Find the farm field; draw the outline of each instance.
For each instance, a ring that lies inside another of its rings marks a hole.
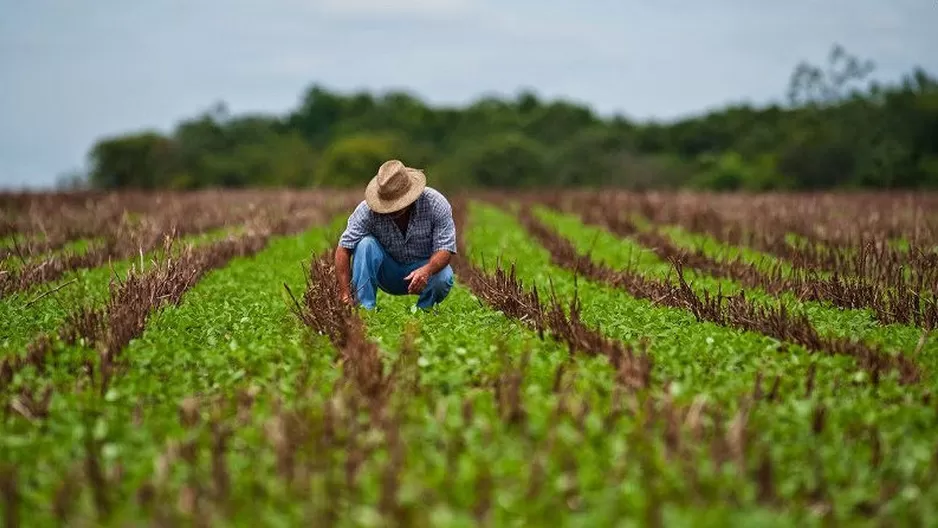
[[[576,191],[449,194],[459,235],[455,285],[447,301],[428,313],[412,309],[416,297],[380,296],[374,313],[348,308],[338,301],[331,251],[361,193],[332,191],[210,191],[186,193],[0,194],[0,505],[6,526],[127,525],[331,526],[934,525],[938,522],[938,228],[938,194],[719,194]]]

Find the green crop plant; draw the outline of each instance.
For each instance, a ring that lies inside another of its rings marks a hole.
[[[888,377],[875,386],[848,358],[811,354],[796,345],[785,345],[760,335],[735,331],[707,323],[697,323],[688,311],[653,306],[607,286],[590,283],[568,271],[552,266],[547,252],[532,242],[512,216],[491,206],[474,206],[472,229],[468,236],[471,246],[491,263],[498,254],[516,264],[521,278],[569,297],[576,293],[583,301],[583,319],[613,336],[632,341],[640,335],[651,336],[651,351],[655,364],[654,378],[682,400],[700,397],[726,408],[731,415],[741,394],[751,393],[758,378],[765,389],[773,378],[779,378],[779,402],[756,407],[748,422],[756,427],[774,466],[778,489],[795,496],[816,483],[835,478],[843,495],[831,504],[837,517],[850,518],[858,507],[881,496],[883,481],[898,478],[897,485],[909,493],[896,496],[887,504],[898,511],[922,516],[920,494],[931,490],[919,480],[931,471],[929,430],[935,425],[927,386],[903,387]],[[878,449],[890,449],[892,460],[884,452],[872,459],[866,431],[863,440],[844,442],[844,438],[875,427]],[[812,433],[819,408],[824,408],[822,435]],[[910,434],[900,424],[921,423],[920,434]],[[587,236],[578,240],[595,252],[598,246]],[[815,468],[816,474],[804,469]]]
[[[802,301],[792,294],[774,296],[753,288],[745,288],[731,280],[713,277],[687,270],[686,275],[695,290],[702,293],[734,295],[744,291],[747,298],[762,305],[776,305],[782,302],[790,312],[804,312],[822,335],[854,338],[881,345],[894,354],[913,354],[930,369],[938,368],[938,363],[933,358],[938,357],[938,338],[913,326],[896,324],[884,325],[877,323],[868,310],[845,310],[820,302]],[[644,274],[655,277],[676,280],[672,264],[657,258],[646,248],[627,238],[620,238],[598,227],[585,225],[573,216],[544,209],[537,209],[538,216],[570,241],[583,253],[614,268],[630,266]],[[642,259],[633,258],[634,254],[642,254]]]

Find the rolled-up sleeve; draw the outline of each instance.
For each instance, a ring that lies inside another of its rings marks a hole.
[[[354,250],[360,241],[369,234],[369,225],[370,211],[367,206],[366,202],[362,201],[356,208],[348,220],[347,225],[339,240],[339,246],[350,250]]]
[[[456,230],[451,205],[441,195],[439,200],[434,202],[432,206],[433,226],[432,236],[433,246],[433,252],[444,250],[454,254],[457,254],[456,235]]]

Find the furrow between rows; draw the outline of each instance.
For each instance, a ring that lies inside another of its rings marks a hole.
[[[541,302],[537,289],[526,290],[515,275],[513,267],[508,271],[497,265],[493,273],[489,274],[472,264],[467,257],[455,259],[454,268],[457,274],[478,297],[494,308],[529,325],[542,335],[547,329],[554,338],[567,344],[571,352],[580,352],[588,354],[601,354],[608,358],[619,374],[620,380],[627,386],[634,389],[646,388],[650,381],[652,361],[647,351],[638,352],[616,340],[610,339],[597,330],[587,327],[580,318],[579,301],[576,297],[570,303],[569,310],[565,310],[555,295],[551,295],[545,304]],[[465,226],[466,204],[462,202],[456,205],[454,214]],[[465,237],[459,237],[458,242],[461,254],[466,254]]]
[[[926,371],[931,372],[938,366],[933,359],[938,342],[929,330],[901,324],[884,324],[876,319],[869,309],[842,309],[827,303],[803,300],[789,293],[771,294],[757,288],[747,288],[732,280],[700,273],[692,269],[684,269],[687,280],[698,296],[730,296],[742,294],[755,305],[773,308],[784,306],[790,313],[805,314],[821,336],[862,341],[882,349],[891,355],[908,354]],[[572,243],[581,255],[588,255],[595,261],[617,270],[625,267],[648,277],[679,285],[672,262],[659,259],[654,253],[630,238],[621,238],[600,227],[585,224],[575,215],[569,215],[538,207],[534,213],[547,226]],[[722,248],[706,245],[707,252],[733,248]],[[935,381],[930,379],[928,385]]]
[[[604,209],[590,208],[574,211],[567,207],[565,212],[579,214],[585,222],[606,228],[618,236],[631,238],[652,251],[663,261],[680,261],[684,267],[715,277],[730,279],[749,288],[757,288],[773,295],[788,293],[804,301],[828,302],[840,308],[851,309],[870,308],[877,319],[884,324],[909,324],[925,328],[934,328],[938,323],[938,299],[926,293],[933,285],[926,282],[926,273],[914,273],[910,279],[905,273],[894,273],[887,287],[863,273],[851,277],[838,273],[824,274],[810,268],[785,266],[781,261],[768,265],[747,262],[740,257],[728,260],[717,260],[699,248],[685,248],[677,246],[671,238],[656,226],[641,228],[627,217]],[[874,258],[860,255],[862,260]]]
[[[689,310],[654,305],[603,283],[577,279],[573,272],[550,265],[550,253],[531,241],[513,217],[489,206],[473,205],[473,224],[467,234],[476,262],[497,257],[517,264],[518,277],[539,284],[553,283],[558,294],[569,299],[581,292],[585,300],[582,316],[594,326],[602,325],[604,334],[632,341],[644,334],[651,336],[655,362],[653,391],[664,390],[650,395],[656,407],[671,399],[678,412],[661,422],[664,445],[687,445],[689,452],[661,451],[660,469],[688,468],[679,478],[688,486],[680,496],[665,492],[667,503],[695,495],[695,471],[712,463],[749,484],[743,496],[731,482],[700,484],[740,507],[754,502],[769,508],[779,507],[789,512],[816,511],[840,520],[879,514],[896,501],[895,465],[883,451],[909,454],[921,448],[916,477],[906,474],[901,480],[928,487],[935,480],[937,467],[929,454],[935,442],[928,431],[936,419],[929,390],[919,385],[900,386],[892,375],[874,386],[857,375],[855,362],[849,356],[806,354],[802,345],[779,346],[775,340],[752,332],[742,332],[706,322],[697,322]],[[704,422],[724,431],[731,447],[728,465],[721,457],[721,445],[711,436],[702,444],[680,424],[694,423],[704,410]],[[899,436],[892,435],[890,425],[916,423],[915,431]],[[642,481],[657,487],[655,476]],[[641,446],[641,438],[627,440]],[[641,454],[631,464],[641,464]]]
[[[756,306],[743,295],[726,297],[721,294],[711,297],[707,292],[702,299],[685,281],[680,263],[674,261],[679,281],[678,285],[666,281],[646,277],[636,271],[627,269],[618,271],[594,262],[588,257],[581,256],[572,244],[539,221],[528,207],[521,209],[519,217],[526,228],[550,253],[555,264],[595,280],[626,291],[631,295],[660,304],[691,311],[698,321],[706,321],[772,336],[783,341],[799,344],[814,352],[852,356],[860,367],[870,372],[877,383],[881,372],[896,371],[902,383],[916,383],[920,378],[920,367],[906,355],[893,356],[874,346],[841,338],[822,337],[804,314],[792,314],[781,304],[775,307]]]
[[[253,255],[264,249],[273,236],[291,234],[305,227],[296,220],[284,217],[271,226],[200,246],[186,245],[179,253],[173,250],[173,239],[166,239],[162,252],[163,258],[155,261],[150,269],[131,267],[126,278],[116,275],[110,284],[110,293],[107,303],[100,307],[90,303],[81,304],[72,310],[54,334],[40,334],[28,346],[25,355],[8,355],[0,360],[0,388],[7,386],[19,370],[30,364],[41,372],[53,350],[57,338],[69,346],[78,344],[99,351],[97,361],[87,360],[85,366],[89,376],[99,385],[102,395],[107,390],[122,351],[131,340],[142,335],[150,316],[165,305],[179,303],[185,293],[209,271],[223,267],[233,258]],[[303,223],[310,218],[324,218],[324,210],[300,216]]]
[[[73,509],[65,517],[110,519],[116,516],[135,519],[133,493],[146,494],[158,448],[165,443],[182,446],[192,439],[185,437],[202,405],[209,412],[213,401],[269,400],[262,395],[271,388],[289,393],[316,379],[315,385],[328,381],[332,352],[317,340],[306,336],[282,294],[284,281],[295,286],[302,282],[301,264],[311,249],[322,248],[334,234],[332,230],[317,228],[298,236],[271,237],[271,233],[248,234],[201,248],[192,248],[166,260],[136,278],[123,278],[111,303],[101,310],[84,310],[84,317],[71,318],[69,325],[77,341],[71,346],[57,339],[52,355],[46,356],[42,373],[28,364],[19,372],[9,390],[9,404],[42,403],[31,420],[7,404],[3,424],[5,437],[19,447],[6,451],[20,469],[18,486],[30,500],[23,511],[34,511],[33,518],[53,514],[47,510],[40,514],[35,508],[62,494]],[[58,486],[65,479],[76,479],[84,485],[69,491]],[[97,383],[101,372],[110,368],[112,374],[105,388]],[[88,473],[88,462],[94,459],[103,470],[96,475]],[[101,496],[103,500],[81,501],[81,497]],[[142,313],[156,304],[162,308]],[[37,395],[27,403],[25,394]]]
[[[348,383],[377,410],[385,404],[393,389],[394,372],[385,375],[381,354],[377,345],[366,338],[364,324],[351,305],[343,303],[338,297],[339,288],[331,257],[335,248],[312,259],[307,280],[307,287],[302,297],[302,304],[295,298],[288,285],[284,284],[294,303],[294,313],[307,326],[318,333],[326,335],[341,354],[343,375]]]
[[[870,231],[858,229],[859,218],[855,224],[841,223],[831,227],[829,218],[819,219],[813,224],[797,214],[780,219],[772,217],[781,211],[790,214],[803,208],[796,200],[788,208],[780,207],[776,197],[751,197],[750,201],[740,202],[739,197],[619,193],[587,193],[574,193],[570,196],[546,195],[539,198],[564,210],[602,216],[641,215],[657,226],[672,225],[711,237],[725,244],[750,247],[778,259],[786,271],[792,267],[801,275],[826,278],[834,274],[836,279],[882,289],[916,287],[918,293],[938,291],[938,256],[933,250],[934,244],[924,239],[904,247],[884,242],[886,235],[870,237]],[[849,229],[849,235],[836,235],[837,243],[818,241],[810,231],[815,229],[832,233],[837,229]],[[886,215],[869,215],[869,209],[859,208],[857,215],[885,219]],[[904,232],[894,226],[881,228],[893,234]]]
[[[65,251],[51,255],[37,262],[27,262],[21,250],[16,255],[21,261],[20,269],[9,269],[0,275],[0,299],[43,283],[59,279],[68,272],[101,266],[113,261],[148,253],[159,247],[166,238],[204,233],[227,226],[245,224],[248,229],[262,230],[268,229],[274,232],[295,232],[297,226],[309,225],[309,213],[327,205],[329,197],[322,194],[299,198],[288,195],[265,196],[257,205],[251,202],[234,203],[240,207],[228,209],[207,201],[211,199],[210,195],[186,195],[167,204],[160,204],[159,200],[149,200],[150,214],[140,219],[122,213],[118,222],[102,224],[87,235],[103,240],[82,251]]]

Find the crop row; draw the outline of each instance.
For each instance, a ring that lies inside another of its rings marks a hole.
[[[60,248],[68,242],[83,238],[112,237],[120,233],[126,233],[143,219],[155,214],[187,213],[191,217],[198,217],[200,211],[211,207],[216,200],[205,200],[209,207],[197,208],[195,204],[206,205],[197,195],[162,195],[156,196],[142,192],[106,193],[83,192],[79,193],[43,193],[2,196],[3,208],[6,214],[4,231],[16,235],[0,248],[0,260],[14,257],[21,260],[52,250]],[[185,223],[186,219],[181,217],[180,222]]]
[[[184,234],[206,230],[211,226],[242,223],[261,212],[274,210],[278,207],[296,208],[321,203],[322,192],[248,191],[204,191],[183,193],[130,191],[113,193],[42,193],[17,195],[0,194],[0,202],[6,216],[6,236],[16,233],[26,238],[27,246],[18,248],[29,255],[37,249],[46,250],[58,247],[65,242],[79,238],[109,237],[119,233],[125,233],[136,224],[175,222],[178,233]],[[0,253],[0,257],[17,256],[9,243]]]
[[[395,378],[393,371],[389,376],[385,374],[377,345],[366,339],[364,324],[352,307],[341,301],[336,294],[339,288],[331,258],[332,252],[328,251],[312,260],[302,306],[285,285],[294,303],[294,313],[312,330],[327,336],[340,353],[344,376],[348,384],[376,410],[380,409],[393,389],[391,380]]]
[[[105,307],[79,306],[68,318],[58,332],[58,337],[68,345],[74,345],[80,341],[83,346],[98,350],[100,355],[97,362],[89,362],[85,369],[99,382],[101,394],[105,393],[120,361],[119,354],[131,340],[141,335],[151,314],[166,304],[178,304],[184,293],[209,271],[223,266],[234,257],[254,254],[267,244],[269,233],[237,236],[195,248],[188,246],[177,255],[156,263],[147,270],[132,269],[127,277],[111,283],[110,300]],[[42,335],[29,346],[25,357],[11,356],[3,358],[0,364],[0,387],[5,387],[22,367],[29,364],[41,372],[49,355],[53,353],[53,336]],[[163,254],[173,255],[170,241]],[[93,375],[97,363],[98,375]]]
[[[29,364],[41,371],[44,367],[45,359],[52,351],[55,336],[71,346],[81,341],[84,346],[99,349],[100,355],[99,362],[101,391],[106,391],[115,360],[123,348],[134,338],[143,333],[148,316],[165,304],[178,304],[183,294],[208,271],[224,266],[234,257],[252,255],[263,249],[272,236],[292,234],[307,227],[309,223],[320,222],[333,213],[324,207],[297,211],[286,210],[280,218],[263,226],[255,224],[248,232],[194,247],[187,244],[180,253],[172,250],[174,239],[165,239],[161,258],[148,270],[131,268],[125,279],[116,274],[110,285],[109,301],[103,306],[97,306],[93,303],[81,304],[72,308],[55,335],[41,334],[29,345],[25,356],[10,355],[0,359],[0,386],[7,385],[19,369]]]
[[[926,431],[925,421],[933,424],[935,417],[930,405],[930,387],[902,388],[887,380],[875,386],[851,373],[855,366],[831,356],[831,362],[798,346],[779,347],[749,334],[720,331],[707,324],[693,324],[678,314],[686,309],[658,308],[650,301],[636,301],[632,295],[615,294],[621,289],[598,286],[576,278],[576,273],[560,271],[547,263],[550,256],[524,239],[508,218],[488,208],[476,207],[472,246],[484,255],[501,254],[503,259],[511,259],[528,280],[550,282],[558,294],[570,297],[580,294],[584,300],[583,317],[591,325],[602,325],[606,334],[634,340],[651,335],[650,354],[656,366],[655,378],[659,387],[671,386],[677,395],[716,398],[720,412],[733,414],[740,404],[737,399],[746,393],[746,380],[753,394],[770,394],[774,405],[758,406],[758,441],[770,446],[769,462],[752,460],[753,466],[773,466],[771,481],[791,501],[794,488],[806,493],[814,486],[822,487],[825,498],[816,504],[837,509],[840,516],[851,509],[879,511],[897,507],[906,512],[903,501],[890,493],[892,479],[899,474],[880,466],[883,446],[878,444],[880,435],[888,436],[890,449],[909,441],[905,454],[924,448],[914,477],[904,472],[905,478],[925,478],[925,483],[935,480],[934,463],[929,464],[930,437],[926,432],[904,437],[892,428],[909,432],[901,424],[917,423]],[[864,477],[860,488],[843,474],[857,472],[878,477]],[[876,431],[857,439],[858,428],[875,425]],[[765,393],[761,380],[774,378],[772,389]],[[803,482],[805,487],[793,486],[790,479]],[[815,475],[803,470],[807,467],[817,468]],[[859,495],[867,495],[867,501],[854,501]],[[827,422],[838,424],[828,432]],[[811,438],[813,431],[825,439]],[[588,246],[592,237],[583,236]],[[804,424],[800,432],[795,424]]]
[[[578,369],[565,360],[532,381],[532,364],[540,361],[529,353],[513,359],[504,355],[499,369],[474,384],[479,389],[447,396],[420,380],[418,372],[426,356],[419,339],[407,331],[393,367],[381,369],[375,344],[360,340],[358,316],[335,299],[335,283],[327,259],[313,260],[303,300],[294,304],[295,312],[309,327],[328,336],[338,348],[343,377],[324,394],[307,386],[289,402],[277,400],[267,409],[242,396],[200,407],[190,401],[181,407],[179,420],[189,439],[168,443],[157,460],[161,470],[136,490],[137,503],[144,514],[168,523],[191,521],[204,524],[220,518],[254,518],[274,505],[280,520],[324,524],[500,524],[515,518],[545,523],[567,514],[591,522],[609,522],[627,515],[658,523],[695,514],[698,505],[722,503],[732,498],[750,504],[740,512],[717,512],[727,517],[753,515],[772,518],[780,513],[753,513],[747,491],[758,488],[759,500],[769,506],[781,496],[772,485],[772,461],[751,466],[761,448],[751,446],[747,411],[725,418],[702,402],[686,408],[667,399],[610,396],[608,392],[576,382]],[[444,324],[465,318],[465,312],[480,312],[457,286],[459,309],[447,314],[428,314],[425,322]],[[251,438],[252,471],[237,472],[246,454],[234,446]],[[485,323],[471,329],[482,341],[496,336]],[[718,470],[718,465],[742,463],[738,475]],[[687,462],[713,459],[714,467]],[[683,504],[678,512],[667,504]]]
[[[231,497],[240,491],[228,463],[240,454],[228,447],[253,424],[260,425],[262,444],[252,443],[252,455],[273,450],[276,462],[268,473],[256,467],[240,479],[279,477],[306,519],[331,524],[341,515],[346,522],[370,511],[369,485],[378,487],[374,513],[400,522],[443,517],[446,512],[422,507],[432,497],[414,497],[402,492],[423,463],[419,456],[429,446],[407,429],[422,412],[413,412],[434,400],[390,400],[392,392],[412,396],[432,388],[417,386],[417,363],[412,338],[406,339],[394,368],[384,375],[376,346],[363,338],[361,319],[335,297],[335,279],[327,260],[319,257],[312,262],[302,303],[293,298],[295,314],[315,332],[328,335],[338,350],[343,377],[324,398],[303,389],[289,407],[277,403],[266,421],[251,414],[253,399],[238,396],[229,403],[239,422],[224,421],[216,409],[209,420],[203,420],[197,406],[190,402],[180,411],[180,422],[189,430],[204,426],[204,432],[183,443],[169,443],[158,465],[168,468],[142,485],[135,494],[145,514],[170,522],[180,516],[206,522],[216,515],[229,516],[240,510]],[[450,486],[438,486],[430,482],[421,493],[431,493],[434,489],[454,495],[460,488],[454,480],[463,480],[460,459],[479,457],[462,427],[434,440],[446,442],[446,475]],[[496,380],[499,405],[509,417],[511,406],[520,404],[520,373],[510,367]],[[493,475],[477,475],[469,492],[480,494],[472,509],[472,519],[485,520],[493,509]],[[205,474],[206,478],[187,478],[181,488],[175,488],[162,473],[186,471],[188,467],[192,475]],[[472,419],[477,403],[467,397],[456,406],[462,418]],[[531,484],[533,495],[545,484],[543,475]],[[295,501],[317,489],[320,500]],[[270,482],[255,481],[257,487],[244,490],[270,489]],[[196,453],[211,452],[206,468]],[[439,416],[440,406],[429,408],[426,417]],[[491,425],[482,420],[478,425],[491,433]],[[408,475],[403,475],[405,460],[411,460]],[[571,472],[569,457],[563,474]],[[432,466],[434,458],[425,461]]]
[[[567,311],[554,295],[546,305],[541,302],[536,288],[526,291],[515,275],[513,267],[509,273],[497,265],[492,275],[475,266],[466,258],[458,258],[455,262],[456,273],[475,295],[500,312],[524,322],[533,327],[542,337],[546,329],[555,338],[567,344],[571,353],[582,352],[606,356],[615,369],[624,385],[637,390],[648,386],[652,364],[646,354],[637,352],[618,341],[609,339],[596,330],[588,328],[579,317],[580,300],[574,297]],[[455,209],[455,215],[465,226],[466,202],[458,202]],[[464,237],[458,237],[460,253],[466,253]]]
[[[5,251],[9,254],[0,275],[0,298],[58,278],[72,270],[101,266],[109,262],[148,252],[159,246],[166,237],[197,234],[224,227],[241,226],[270,229],[275,232],[295,231],[298,226],[308,225],[315,214],[332,200],[341,201],[343,196],[324,193],[289,193],[267,194],[255,193],[189,194],[152,197],[146,201],[147,209],[137,214],[130,207],[137,206],[143,209],[132,194],[125,203],[123,195],[109,195],[100,204],[90,205],[80,212],[90,218],[71,218],[68,214],[46,215],[33,212],[26,217],[48,223],[54,218],[52,227],[41,226],[46,235],[41,241],[21,247],[16,237]],[[44,257],[38,257],[41,252],[68,242],[75,236],[93,237],[87,248],[54,252]]]
[[[570,298],[578,292],[583,300],[582,317],[587,324],[602,328],[606,335],[632,341],[642,336],[651,336],[650,353],[655,365],[653,376],[657,385],[669,383],[682,400],[698,394],[732,408],[733,402],[760,380],[779,379],[781,396],[765,412],[763,421],[757,428],[764,440],[772,443],[772,458],[776,463],[776,481],[812,479],[802,468],[817,467],[825,479],[834,479],[830,491],[837,512],[849,511],[859,495],[871,496],[886,492],[897,474],[903,482],[926,475],[934,442],[928,432],[934,425],[935,415],[931,398],[934,383],[930,377],[921,384],[901,386],[893,376],[882,378],[877,386],[871,383],[869,374],[857,372],[855,360],[838,355],[814,354],[797,344],[786,345],[752,332],[740,332],[707,323],[699,323],[689,310],[656,305],[651,301],[637,299],[620,289],[588,280],[550,264],[551,255],[529,239],[511,217],[489,207],[476,206],[472,247],[490,256],[499,254],[517,263],[519,278],[544,284],[550,281],[558,294]],[[887,451],[915,457],[917,461],[904,460],[907,470],[872,469],[867,445],[837,442],[835,438],[853,438],[861,428],[875,424]],[[826,419],[837,425],[821,444],[802,435],[792,424],[803,423],[810,432],[810,405],[800,399],[810,392],[810,403],[824,405]],[[919,334],[876,328],[900,347],[914,348]],[[909,511],[902,499],[890,494],[883,507]],[[612,241],[595,243],[609,254],[615,251]],[[592,246],[593,234],[581,233],[583,247]],[[838,331],[864,333],[867,329],[845,326]],[[821,333],[828,336],[831,329],[826,322]]]
[[[866,344],[842,339],[822,338],[804,314],[791,314],[782,304],[775,307],[758,306],[742,295],[727,297],[720,294],[712,297],[706,291],[702,298],[685,282],[680,262],[674,261],[679,284],[647,277],[630,269],[618,271],[594,262],[578,253],[573,245],[537,220],[528,208],[521,210],[520,218],[527,229],[550,253],[555,264],[592,279],[626,291],[632,296],[661,304],[691,311],[698,321],[708,321],[768,335],[789,343],[797,343],[815,352],[850,355],[855,358],[859,366],[869,371],[876,381],[881,372],[896,370],[902,383],[915,383],[919,377],[919,367],[905,355],[894,356]]]
[[[650,524],[781,524],[848,523],[871,518],[884,522],[928,524],[934,517],[937,462],[932,432],[937,422],[930,377],[905,386],[890,374],[875,384],[850,356],[813,353],[805,347],[697,319],[690,305],[657,304],[583,272],[581,267],[619,268],[629,242],[573,225],[578,272],[551,264],[553,256],[514,217],[490,206],[455,204],[460,237],[456,284],[446,302],[429,312],[410,311],[414,298],[380,296],[378,312],[358,312],[338,303],[334,274],[323,253],[334,241],[337,227],[271,240],[266,249],[211,271],[178,298],[151,313],[139,336],[120,348],[118,367],[106,390],[88,382],[86,361],[98,367],[107,337],[94,339],[109,307],[69,319],[75,338],[57,339],[42,373],[28,364],[16,372],[3,419],[0,465],[0,492],[8,522],[33,525],[120,524],[506,525],[512,523],[610,525],[627,518]],[[649,270],[669,266],[644,257],[631,272],[651,282]],[[582,256],[591,239],[600,240],[595,262]],[[309,262],[304,293],[293,298],[305,278],[299,262]],[[144,306],[154,297],[134,296]],[[46,414],[23,416],[32,407]]]
[[[758,288],[775,295],[786,292],[805,301],[829,302],[835,306],[848,309],[870,308],[879,322],[886,324],[911,324],[926,328],[934,328],[938,323],[938,299],[934,294],[922,293],[937,288],[938,273],[929,267],[927,273],[916,267],[912,269],[912,278],[903,272],[892,273],[886,282],[872,280],[863,273],[852,276],[819,273],[815,270],[784,265],[778,261],[768,266],[747,261],[740,256],[725,261],[714,258],[699,247],[686,248],[678,246],[668,235],[653,227],[641,229],[630,219],[617,211],[598,208],[587,208],[575,211],[587,222],[604,227],[622,237],[631,237],[665,261],[678,261],[685,267],[711,276],[731,279],[748,288]]]
[[[912,288],[917,292],[938,290],[938,256],[934,237],[921,234],[916,238],[888,243],[885,233],[916,233],[914,229],[903,224],[889,228],[855,230],[862,221],[852,217],[819,218],[815,215],[798,215],[799,207],[779,197],[746,200],[739,197],[712,197],[704,195],[672,195],[617,193],[566,193],[537,196],[542,200],[566,211],[591,215],[594,221],[600,215],[605,217],[637,215],[650,221],[656,226],[674,225],[692,232],[705,234],[729,245],[750,247],[779,259],[786,265],[782,269],[795,268],[794,279],[834,276],[828,286],[836,289],[832,292],[850,296],[850,292],[837,292],[836,288],[849,287],[839,283],[858,281],[856,298],[863,298],[863,289],[875,288],[901,290]],[[836,243],[807,234],[797,227],[812,218],[819,223],[817,229],[824,233],[840,232],[849,227],[849,233],[835,237]],[[938,209],[927,202],[915,209],[916,219],[923,222],[938,216]],[[901,217],[900,212],[890,216],[886,209],[854,210],[875,219]],[[627,219],[618,219],[619,229],[630,229]],[[886,201],[889,211],[900,206]],[[766,269],[765,273],[777,274],[779,270]],[[730,204],[720,205],[722,200],[735,200]]]
[[[145,259],[165,258],[158,253],[167,238],[160,239],[155,236],[149,238],[147,252],[143,246],[134,247],[133,241],[122,243],[126,259],[107,258],[104,266],[75,270],[53,282],[32,285],[29,289],[12,293],[0,299],[0,351],[17,352],[23,349],[32,337],[42,332],[54,332],[56,328],[70,313],[75,305],[104,305],[107,297],[107,283],[129,272],[130,266],[139,259],[141,267]],[[199,245],[240,233],[268,233],[272,235],[292,234],[323,220],[336,210],[352,203],[348,194],[308,194],[297,198],[284,198],[283,209],[270,205],[270,209],[256,210],[251,220],[237,229],[211,232],[193,236],[181,236],[169,226],[168,237],[178,237],[183,245],[191,243]],[[0,278],[1,283],[10,275]]]
[[[907,355],[922,366],[925,371],[934,371],[936,365],[932,358],[937,342],[929,330],[902,324],[885,324],[877,321],[870,310],[844,309],[826,303],[804,300],[790,293],[771,294],[756,288],[747,288],[732,280],[700,273],[692,269],[684,269],[683,273],[698,296],[708,295],[712,297],[742,295],[756,305],[777,310],[784,306],[789,313],[805,315],[821,336],[831,338],[863,341],[886,351],[891,355]],[[559,213],[543,208],[536,208],[538,218],[575,245],[581,255],[589,255],[594,260],[614,269],[629,268],[647,277],[679,285],[672,262],[659,259],[656,254],[630,238],[621,238],[602,228],[582,223],[576,216]],[[714,251],[714,246],[707,246],[708,251]],[[675,232],[675,236],[684,236]]]
[[[793,236],[802,241],[831,248],[851,246],[862,240],[901,241],[915,246],[932,247],[938,243],[938,197],[934,193],[846,193],[836,194],[814,193],[767,194],[655,193],[602,193],[613,202],[629,208],[657,223],[677,224],[766,250],[788,251],[784,243]]]
[[[105,309],[81,311],[86,316],[69,319],[62,339],[56,339],[40,370],[28,363],[18,370],[8,391],[3,423],[5,440],[1,448],[5,460],[16,461],[15,491],[25,503],[18,509],[48,523],[51,517],[96,514],[104,519],[132,513],[133,503],[126,500],[149,479],[154,458],[163,443],[185,441],[185,434],[176,423],[177,404],[185,408],[230,397],[250,398],[259,389],[250,385],[292,384],[298,366],[315,364],[321,346],[304,342],[277,290],[283,280],[296,284],[301,256],[327,239],[327,232],[319,227],[298,237],[271,237],[269,232],[249,234],[175,253],[144,273],[123,279]],[[30,402],[45,403],[43,411],[28,417],[22,413],[27,393],[36,395]],[[219,354],[217,343],[224,338],[226,354]],[[110,368],[111,375],[104,384],[101,374]],[[46,504],[63,504],[47,510]]]
[[[180,407],[179,423],[189,434],[166,444],[157,460],[157,473],[144,480],[134,493],[141,515],[169,524],[191,520],[205,524],[215,519],[257,515],[257,493],[289,502],[274,501],[283,517],[322,523],[392,522],[423,525],[458,520],[495,523],[519,517],[547,521],[561,513],[608,521],[627,513],[661,521],[666,503],[682,495],[717,502],[725,498],[728,477],[705,467],[675,464],[659,469],[653,452],[667,457],[686,456],[704,447],[719,461],[729,461],[742,450],[746,428],[739,419],[712,426],[710,408],[699,403],[691,410],[666,401],[611,399],[573,382],[578,369],[564,360],[546,375],[537,376],[548,399],[529,396],[531,354],[515,360],[502,356],[503,365],[479,386],[486,391],[441,397],[434,386],[419,382],[417,353],[424,359],[420,344],[408,332],[393,368],[383,370],[375,344],[361,339],[361,323],[356,314],[336,301],[334,276],[326,259],[313,260],[302,302],[294,302],[295,314],[316,332],[328,335],[338,349],[343,378],[324,395],[305,387],[288,402],[277,400],[267,409],[242,392],[226,400],[185,399]],[[624,501],[610,500],[644,477],[656,482],[656,489]],[[238,472],[247,453],[232,446],[251,438],[252,471]],[[105,491],[97,512],[103,516],[114,515],[114,496]],[[471,330],[478,339],[494,338],[491,325],[482,323]],[[446,320],[464,319],[464,312],[483,311],[464,303]],[[620,461],[613,472],[599,471],[603,457]],[[693,475],[694,490],[677,483],[676,476]],[[626,446],[615,440],[627,431],[635,439]],[[116,475],[105,475],[97,485],[106,489]],[[578,449],[585,441],[598,447],[591,454]],[[587,347],[578,351],[610,360]],[[103,458],[92,447],[87,458]],[[633,456],[638,466],[623,461]],[[510,291],[523,291],[516,283]],[[746,475],[738,485],[746,487]],[[632,428],[638,418],[642,427]]]

